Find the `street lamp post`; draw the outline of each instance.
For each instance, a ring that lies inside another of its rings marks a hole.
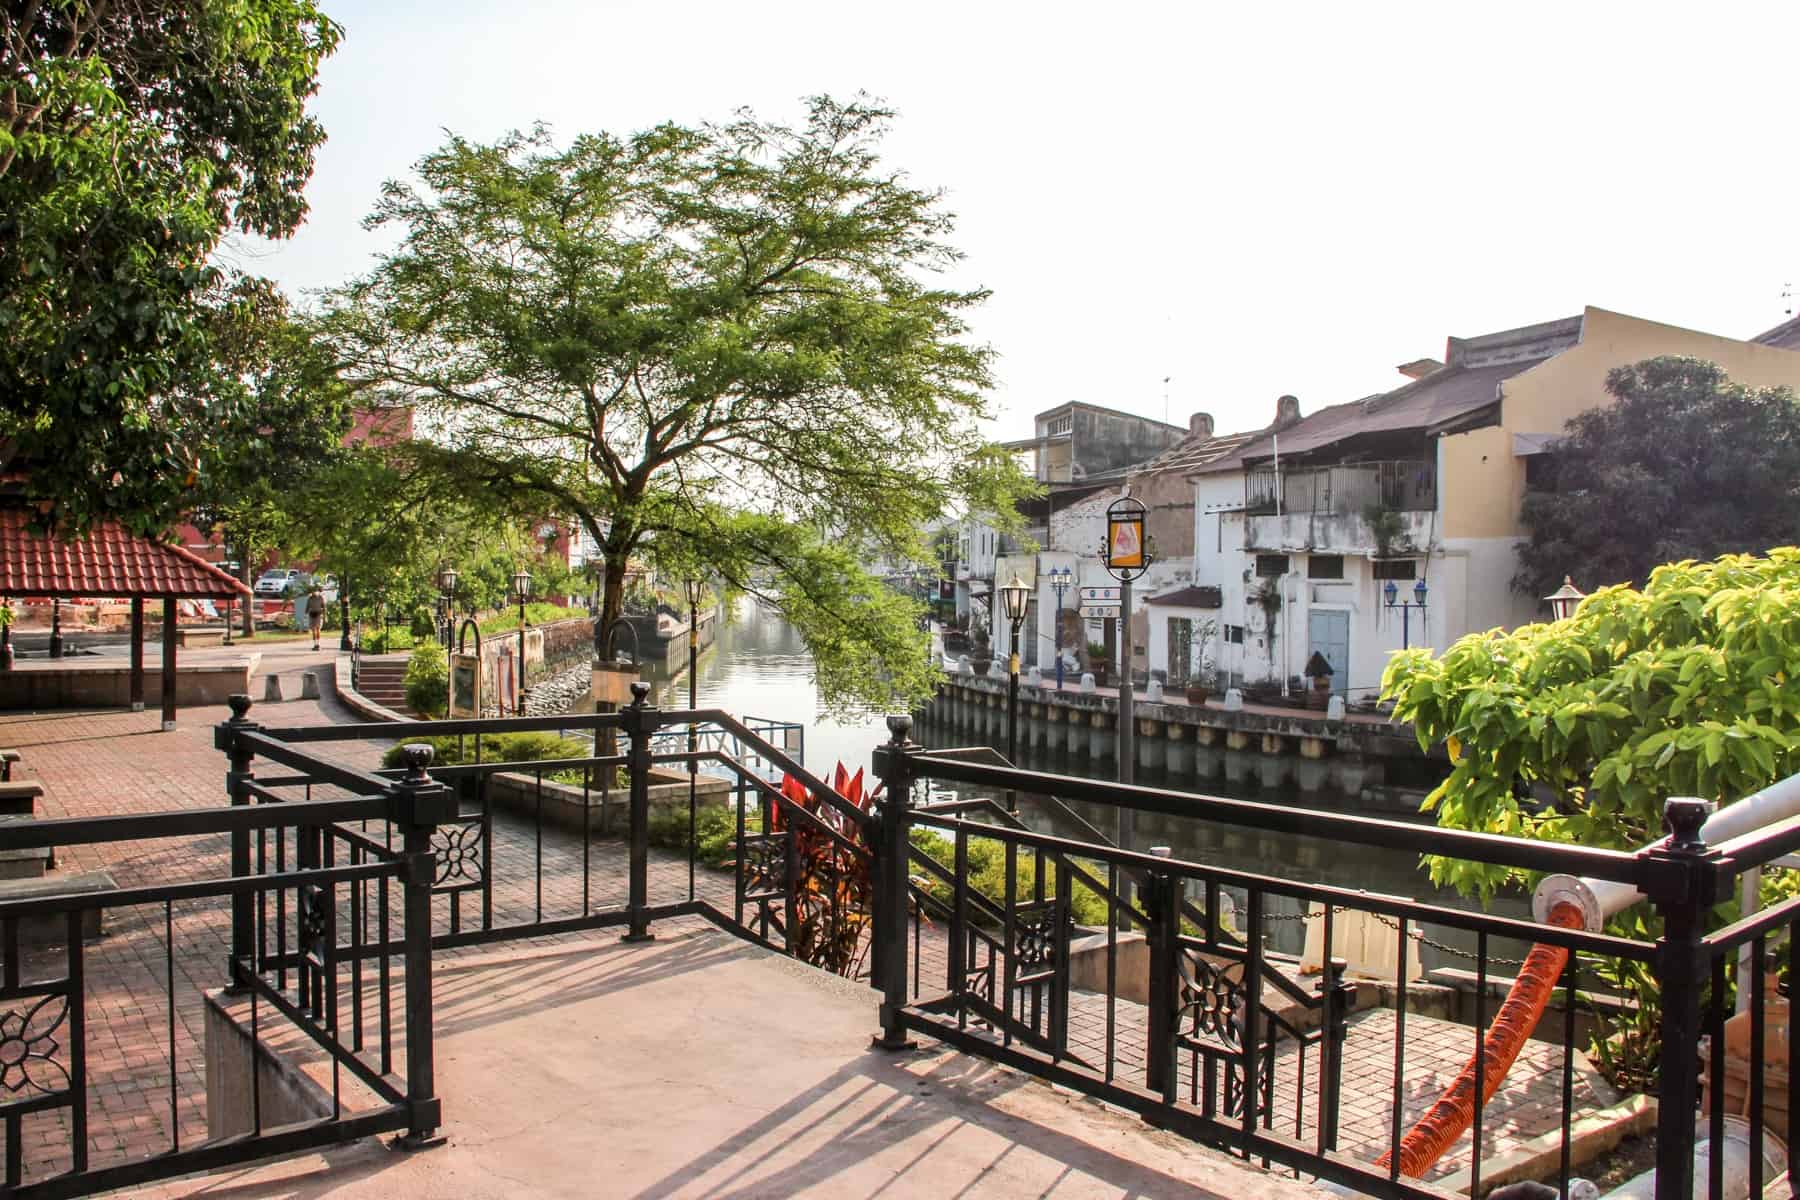
[[[1573,615],[1585,594],[1572,583],[1572,577],[1565,575],[1562,587],[1555,592],[1543,598],[1551,605],[1554,620],[1561,621]]]
[[[439,571],[437,578],[439,594],[440,626],[442,639],[446,649],[451,649],[454,638],[454,596],[459,577],[457,571],[453,568],[446,566]]]
[[[1401,611],[1403,619],[1403,650],[1408,649],[1410,645],[1409,631],[1410,613],[1415,608],[1423,613],[1426,607],[1427,586],[1424,580],[1418,580],[1412,589],[1415,600],[1411,602],[1397,602],[1398,588],[1395,582],[1389,579],[1384,588],[1385,603],[1387,608]]]
[[[530,595],[532,582],[529,573],[521,568],[512,578],[513,593],[519,609],[518,658],[515,682],[515,715],[523,716],[523,704],[526,634],[526,604]]]
[[[1061,690],[1064,680],[1064,664],[1061,656],[1062,642],[1062,616],[1065,592],[1072,586],[1072,570],[1067,567],[1051,568],[1049,575],[1050,583],[1056,598],[1056,610],[1054,614],[1054,642],[1056,677],[1056,687]]]
[[[698,604],[701,592],[701,581],[696,577],[689,577],[684,584],[689,605],[690,619],[688,642],[688,750],[690,839],[695,836],[697,816],[697,758],[698,744],[696,719],[693,714],[697,707]],[[689,895],[693,896],[695,885],[695,855],[690,854],[688,860],[688,875]]]
[[[61,628],[60,609],[60,597],[52,596],[52,624],[48,652],[48,656],[53,659],[60,659],[63,655],[63,637]]]
[[[1008,762],[1017,766],[1017,714],[1020,662],[1018,642],[1028,603],[1030,588],[1016,572],[1011,581],[1001,588],[1002,598],[1011,633],[1009,667],[1008,734]]]
[[[1109,573],[1120,582],[1121,672],[1117,737],[1117,749],[1119,782],[1132,784],[1135,771],[1132,659],[1130,624],[1132,615],[1132,582],[1144,575],[1155,561],[1147,546],[1147,509],[1141,500],[1125,495],[1108,507],[1106,539],[1102,546],[1103,562]],[[1125,846],[1124,807],[1118,809],[1118,845]]]

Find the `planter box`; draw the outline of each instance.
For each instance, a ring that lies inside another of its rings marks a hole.
[[[582,787],[545,780],[541,786],[544,824],[579,833],[585,828],[597,835],[614,836],[626,834],[628,826],[629,792],[622,787],[604,791],[597,786],[585,792]],[[488,777],[487,793],[495,807],[531,818],[537,812],[538,786],[535,776],[505,771]],[[663,812],[686,812],[689,792],[689,775],[653,768],[649,793],[652,817]],[[697,777],[696,798],[700,807],[727,807],[735,790],[731,782],[703,773]],[[475,808],[475,782],[466,779],[462,796],[465,812]]]

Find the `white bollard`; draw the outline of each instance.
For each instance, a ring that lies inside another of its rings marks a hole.
[[[1145,698],[1147,703],[1161,703],[1164,699],[1164,684],[1159,680],[1152,677],[1146,689]]]
[[[1040,668],[1034,664],[1028,671],[1026,681],[1030,686],[1037,687],[1042,685],[1042,676]]]
[[[1084,672],[1081,677],[1080,686],[1080,691],[1085,694],[1093,694],[1096,690],[1095,675],[1091,672]]]
[[[271,674],[265,677],[265,690],[263,698],[263,702],[279,702],[284,699],[279,675]]]
[[[320,690],[317,674],[309,671],[302,674],[302,686],[301,699],[305,700],[310,699],[315,700],[320,698]]]
[[[1223,707],[1225,711],[1242,711],[1244,702],[1241,690],[1233,688],[1226,691]]]
[[[1346,710],[1344,697],[1340,695],[1333,695],[1328,702],[1327,715],[1327,720],[1341,720],[1345,718]]]

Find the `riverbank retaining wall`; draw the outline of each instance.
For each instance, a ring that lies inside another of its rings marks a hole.
[[[1134,702],[1136,768],[1141,778],[1199,788],[1215,782],[1237,791],[1246,786],[1352,800],[1361,812],[1416,813],[1425,795],[1450,766],[1441,746],[1422,752],[1410,725],[1383,720],[1335,720],[1303,711],[1228,710],[1216,701],[1197,706],[1178,699],[1154,703],[1140,695]],[[1020,766],[1062,766],[1070,775],[1116,773],[1118,695],[1034,686],[1021,682],[1018,705]],[[949,746],[974,742],[1003,747],[1007,742],[1008,686],[1006,678],[957,674],[945,681],[920,717],[928,745]]]

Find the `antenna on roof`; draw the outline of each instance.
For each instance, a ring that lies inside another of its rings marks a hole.
[[[1168,425],[1170,416],[1169,393],[1169,383],[1173,377],[1165,376],[1162,381],[1163,385],[1164,413],[1164,423]]]
[[[1784,315],[1791,317],[1793,314],[1793,286],[1790,282],[1783,286],[1781,297],[1785,304],[1784,311]]]

